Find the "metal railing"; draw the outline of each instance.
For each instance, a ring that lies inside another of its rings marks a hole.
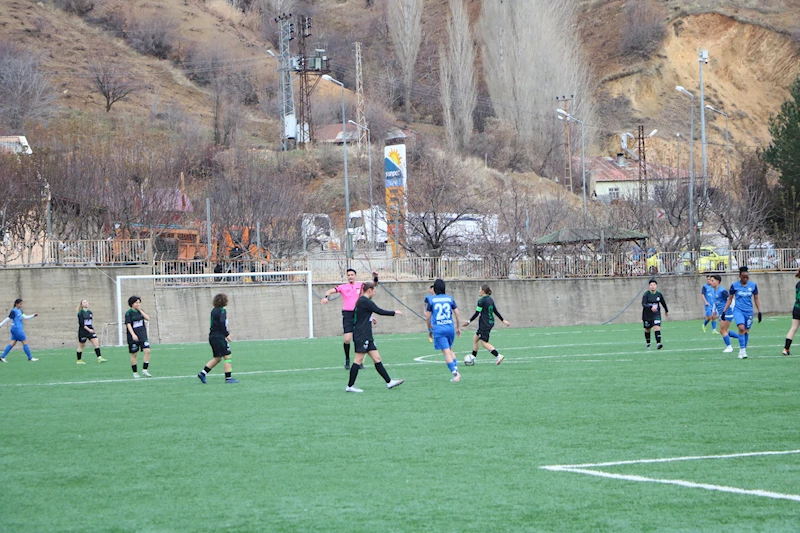
[[[236,260],[217,263],[202,261],[159,261],[154,263],[153,273],[161,275],[182,274],[249,272],[312,271],[314,282],[341,282],[346,268],[351,267],[359,271],[359,279],[368,279],[370,271],[376,271],[383,280],[404,281],[427,280],[438,278],[453,280],[595,278],[690,274],[696,272],[736,272],[741,265],[747,265],[751,271],[770,270],[797,270],[800,266],[800,249],[771,249],[767,250],[738,250],[720,253],[704,251],[694,252],[665,252],[648,256],[634,253],[557,255],[509,260],[498,258],[426,258],[422,257],[390,258],[355,258],[348,261],[343,257],[290,259],[252,261]],[[168,278],[159,282],[164,285],[180,285],[195,284],[194,280],[180,279],[171,284]],[[265,282],[256,277],[245,278],[234,283]],[[280,277],[269,281],[280,282]]]
[[[146,239],[116,239],[114,240],[88,240],[66,241],[47,241],[46,246],[46,252],[45,263],[54,264],[148,264],[151,258],[150,249],[150,241]]]

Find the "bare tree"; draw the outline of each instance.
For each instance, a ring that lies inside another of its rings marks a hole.
[[[475,45],[469,26],[469,17],[463,0],[450,0],[450,16],[447,22],[448,44],[447,49],[440,45],[439,52],[440,88],[444,124],[449,146],[462,150],[466,148],[472,136],[473,128],[473,114],[477,101],[477,90],[474,72],[475,56]]]
[[[575,95],[569,112],[590,126],[597,125],[593,100],[594,84],[577,32],[577,10],[580,3],[573,0],[542,0],[535,2],[483,2],[480,22],[483,67],[493,107],[499,118],[512,125],[522,141],[526,143],[541,175],[554,175],[563,162],[563,124],[555,118],[555,96]],[[591,145],[593,128],[586,128],[587,144]],[[573,138],[580,138],[579,128],[574,127]]]
[[[106,112],[110,112],[114,103],[124,99],[139,88],[138,84],[129,72],[122,70],[118,63],[105,57],[99,57],[98,59],[89,61],[89,69],[94,87],[104,97],[106,102],[105,106]]]
[[[0,42],[0,120],[13,129],[18,130],[22,128],[26,121],[46,118],[52,115],[56,106],[57,94],[50,83],[50,76],[41,71],[39,57],[28,50],[10,42]]]
[[[627,0],[625,7],[625,24],[621,30],[621,51],[626,54],[635,54],[646,58],[653,54],[660,46],[667,34],[667,29],[665,13],[649,0]]]
[[[421,21],[423,6],[423,0],[389,0],[387,12],[389,33],[395,52],[403,73],[405,95],[404,99],[405,115],[405,120],[411,121],[411,93],[415,66],[421,41],[422,31]]]

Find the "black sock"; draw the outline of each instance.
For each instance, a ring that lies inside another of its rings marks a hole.
[[[225,376],[226,380],[229,379],[231,379],[232,375],[231,376],[232,372],[225,372]]]
[[[497,357],[499,354],[497,350],[495,349],[496,350],[492,350],[491,353],[494,357]]]
[[[476,350],[473,350],[472,353],[473,357],[477,357],[478,353]]]
[[[143,369],[146,370],[147,370],[149,366],[149,362],[143,362]]]
[[[100,358],[101,356],[101,352],[100,348],[95,348],[95,350],[94,350],[97,357]]]
[[[655,334],[656,343],[659,344],[661,344],[661,333],[660,331],[656,331]]]
[[[207,366],[205,366],[202,372],[205,375],[207,375],[211,370],[212,369]]]
[[[77,359],[79,362],[82,358],[82,352],[80,351],[75,352],[77,353]]]
[[[134,365],[131,365],[131,366],[133,373],[137,373],[138,367],[135,363]]]
[[[792,343],[792,339],[786,338],[785,341],[785,350],[789,350]]]
[[[345,343],[343,344],[345,356],[347,361],[349,361],[350,357],[350,343]]]
[[[388,374],[383,365],[382,362],[377,362],[379,363],[375,363],[375,368],[377,371],[385,381],[386,383],[390,383],[391,379]]]
[[[651,342],[651,335],[649,331],[645,331],[644,335],[646,340],[646,343],[649,345]]]
[[[350,375],[348,385],[348,387],[352,387],[355,384],[360,366],[356,364],[355,364],[351,366],[350,371]]]

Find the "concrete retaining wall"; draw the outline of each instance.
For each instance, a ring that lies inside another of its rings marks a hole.
[[[307,293],[304,285],[267,286],[254,284],[238,287],[173,287],[155,288],[150,280],[136,280],[123,283],[123,300],[134,293],[143,298],[143,309],[151,316],[150,335],[152,343],[206,342],[212,296],[221,291],[230,295],[228,310],[235,339],[267,339],[305,337],[308,331],[306,308]],[[81,268],[50,267],[0,270],[0,314],[6,315],[17,297],[25,299],[25,313],[39,312],[41,316],[25,323],[32,348],[72,348],[77,342],[76,308],[82,298],[88,298],[99,332],[105,327],[104,345],[116,344],[115,278],[119,275],[145,275],[150,273],[149,267]],[[633,300],[635,300],[616,322],[639,322],[641,315],[640,298],[648,280],[643,278],[507,280],[490,282],[499,311],[516,327],[537,327],[602,323],[618,314]],[[419,313],[430,282],[388,282],[378,287],[374,301],[383,308],[404,310],[404,317],[378,317],[377,333],[425,332],[424,323],[391,296],[390,292]],[[659,288],[664,294],[671,312],[670,320],[701,319],[700,289],[705,280],[704,276],[661,277]],[[791,272],[753,273],[752,279],[759,285],[762,307],[766,313],[788,314],[793,304],[795,279]],[[314,295],[314,336],[341,336],[341,312],[340,299],[323,306]],[[471,316],[478,298],[480,281],[449,281],[448,292],[457,300],[463,319]],[[331,285],[314,285],[314,292],[321,296]],[[726,288],[737,279],[732,275],[722,278]]]

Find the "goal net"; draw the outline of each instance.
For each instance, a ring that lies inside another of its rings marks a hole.
[[[233,272],[214,274],[171,274],[116,276],[116,307],[119,345],[127,344],[124,320],[128,298],[134,294],[142,299],[142,310],[149,315],[148,336],[151,343],[186,343],[207,341],[210,313],[214,296],[224,292],[228,297],[227,313],[233,338],[237,340],[258,340],[296,338],[313,338],[313,310],[312,275],[310,271],[278,271],[274,272]]]

